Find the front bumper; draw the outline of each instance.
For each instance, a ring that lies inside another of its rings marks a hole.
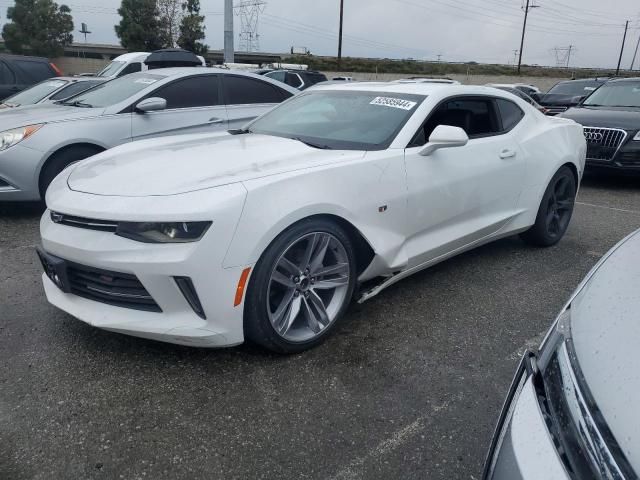
[[[38,182],[41,165],[43,158],[43,153],[28,147],[18,144],[4,151],[0,152],[0,202],[9,201],[36,201],[40,199]]]
[[[586,166],[588,171],[606,170],[614,172],[615,171],[623,173],[636,174],[640,174],[640,141],[631,140],[635,132],[628,132],[628,137],[620,148],[616,151],[614,156],[610,159],[605,160],[596,158],[590,158],[587,155]]]
[[[571,480],[559,457],[539,405],[532,377],[525,367],[527,354],[520,365],[501,414],[486,462],[483,480],[535,480],[544,478],[546,480]]]
[[[54,209],[78,215],[81,209],[94,212],[100,208],[129,205],[124,210],[131,221],[140,221],[136,216],[151,215],[158,221],[168,220],[167,215],[185,220],[204,220],[208,214],[215,222],[199,242],[176,244],[151,244],[138,242],[117,236],[113,233],[57,224],[52,221],[49,210],[45,211],[40,224],[43,250],[49,254],[79,265],[107,271],[134,275],[157,304],[161,311],[146,311],[109,304],[62,291],[44,274],[43,281],[46,295],[50,303],[91,325],[107,330],[177,344],[204,347],[232,346],[243,342],[243,303],[234,307],[237,286],[242,272],[248,265],[224,268],[224,258],[239,219],[246,191],[241,185],[223,188],[169,197],[139,198],[112,197],[108,198],[68,191],[62,202],[60,198],[53,202]],[[204,312],[204,319],[196,312],[176,283],[176,277],[188,277],[192,282]],[[181,209],[201,218],[187,218],[187,213],[179,214],[170,212],[171,208],[175,211]],[[95,214],[92,218],[110,219],[105,215]],[[155,211],[149,209],[153,204]],[[53,196],[58,196],[54,189]]]

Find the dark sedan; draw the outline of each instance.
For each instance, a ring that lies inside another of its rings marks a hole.
[[[555,115],[563,112],[572,107],[577,105],[586,97],[606,82],[609,79],[603,77],[586,79],[561,81],[555,85],[545,94],[533,94],[530,96],[541,105],[547,109],[546,115]]]
[[[579,105],[564,112],[560,116],[571,119],[583,125],[588,147],[587,156],[587,168],[592,170],[603,169],[640,173],[640,78],[611,80],[594,92]]]

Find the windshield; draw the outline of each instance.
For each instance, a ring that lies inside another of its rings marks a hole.
[[[583,102],[583,106],[595,106],[622,107],[640,107],[640,82],[613,82],[604,85]]]
[[[35,104],[63,86],[69,82],[66,80],[48,80],[38,84],[4,100],[3,103],[14,106],[27,105]]]
[[[49,100],[61,100],[72,96],[89,89],[96,85],[100,84],[104,82],[104,80],[89,80],[87,81],[82,81],[74,82],[62,88],[49,97]]]
[[[547,92],[550,94],[555,94],[575,96],[584,96],[589,94],[595,90],[605,82],[592,80],[585,80],[583,81],[574,81],[558,83]]]
[[[137,73],[128,75],[109,81],[90,90],[75,96],[69,98],[62,103],[81,107],[107,107],[121,102],[158,81],[166,78],[161,75],[154,75],[146,73]]]
[[[108,77],[113,76],[117,73],[120,68],[127,63],[123,61],[113,61],[107,65],[103,70],[96,74],[96,76],[101,77]]]
[[[356,150],[382,150],[389,146],[397,134],[426,96],[386,92],[342,91],[315,91],[296,96],[253,122],[249,127],[249,132],[297,139],[317,148]]]

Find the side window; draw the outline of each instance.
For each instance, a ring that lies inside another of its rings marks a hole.
[[[11,85],[15,84],[15,77],[13,73],[9,68],[4,62],[0,62],[0,84],[7,85]]]
[[[281,82],[285,82],[285,80],[286,72],[282,71],[275,71],[267,74],[265,76]]]
[[[425,145],[435,128],[440,125],[447,125],[462,128],[471,139],[480,137],[501,134],[500,126],[492,98],[486,97],[461,97],[448,100],[438,106],[430,115],[409,144],[412,147]]]
[[[54,76],[54,73],[51,68],[47,63],[35,61],[19,60],[14,61],[18,67],[30,77],[33,81],[38,82]]]
[[[219,105],[218,85],[219,81],[218,77],[214,75],[201,75],[178,80],[158,89],[146,97],[159,97],[164,98],[167,102],[167,109],[188,108]]]
[[[292,95],[290,93],[266,82],[251,78],[232,75],[225,75],[224,82],[225,97],[227,105],[247,104],[279,103]]]
[[[126,66],[118,75],[118,77],[126,75],[131,73],[140,72],[142,69],[142,64],[139,62],[134,62],[136,63],[131,63]]]
[[[502,122],[502,131],[507,132],[514,128],[521,120],[524,116],[524,113],[517,105],[510,101],[503,99],[496,99],[496,101]]]
[[[303,86],[303,82],[302,81],[298,75],[293,73],[287,72],[286,76],[286,80],[285,83],[295,88],[299,88]]]

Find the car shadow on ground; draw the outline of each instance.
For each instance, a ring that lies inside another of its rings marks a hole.
[[[640,175],[633,176],[609,173],[604,174],[600,173],[586,172],[582,180],[582,186],[584,186],[600,190],[619,191],[630,191],[628,192],[640,191]]]
[[[0,219],[5,218],[11,218],[22,219],[35,218],[42,215],[46,207],[43,203],[39,202],[0,202]]]

